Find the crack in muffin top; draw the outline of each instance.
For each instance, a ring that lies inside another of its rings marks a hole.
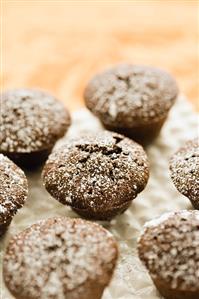
[[[117,244],[110,233],[102,227],[97,224],[80,219],[74,219],[62,217],[57,217],[41,221],[33,225],[29,228],[12,238],[9,243],[4,258],[4,278],[7,285],[10,290],[17,298],[52,299],[57,299],[74,298],[72,299],[87,298],[83,295],[87,292],[88,285],[93,284],[104,287],[109,283],[115,266],[118,254]]]
[[[0,148],[0,152],[4,153],[9,152],[24,153],[28,153],[50,148],[54,145],[58,138],[62,137],[70,124],[70,117],[68,112],[65,108],[63,104],[47,93],[43,91],[34,89],[12,89],[14,90],[9,90],[1,94],[1,125]]]
[[[87,107],[105,124],[120,127],[131,127],[146,124],[146,123],[160,120],[166,117],[168,112],[174,103],[178,93],[178,88],[176,83],[172,76],[166,72],[157,68],[146,66],[125,64],[121,64],[96,75],[88,84],[84,92],[84,96]]]
[[[199,211],[192,211],[182,210],[182,211],[167,213],[160,217],[147,223],[138,243],[138,249],[140,258],[145,265],[154,280],[158,279],[167,284],[173,289],[195,291],[199,291]]]
[[[149,165],[147,157],[142,147],[133,141],[119,134],[107,131],[103,131],[96,134],[87,134],[74,138],[66,139],[65,143],[54,151],[49,157],[45,165],[42,176],[46,188],[50,194],[64,204],[67,204],[80,209],[91,209],[95,211],[101,209],[108,210],[134,199],[138,193],[142,191],[146,185],[149,175]]]
[[[170,165],[171,177],[175,186],[178,190],[180,192],[191,200],[195,208],[199,209],[199,141],[197,137],[195,139],[187,141],[184,146],[179,149],[170,159]]]
[[[18,209],[22,207],[26,200],[28,191],[28,185],[27,180],[23,171],[10,160],[6,157],[0,153],[0,224],[5,224],[11,221],[12,217],[14,216]]]

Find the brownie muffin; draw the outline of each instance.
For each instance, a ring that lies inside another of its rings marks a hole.
[[[184,196],[188,197],[192,204],[195,209],[199,209],[199,142],[198,137],[194,139],[186,142],[183,147],[182,147],[171,157],[170,162],[170,167],[171,177],[175,186],[179,192],[183,194]]]
[[[159,133],[168,115],[170,109],[174,103],[178,93],[178,89],[175,80],[165,71],[155,68],[147,66],[124,64],[120,64],[95,76],[88,84],[85,90],[84,95],[86,106],[99,118],[106,129],[118,132],[127,136],[144,145],[149,144]]]
[[[16,213],[18,209],[22,207],[26,200],[28,191],[28,187],[27,180],[23,171],[10,160],[6,157],[0,153],[0,238],[4,234],[11,221],[13,217]]]
[[[10,240],[4,257],[3,270],[3,274],[6,285],[16,299],[100,299],[103,294],[104,288],[109,284],[116,264],[118,253],[117,245],[110,233],[100,226],[94,223],[79,219],[75,219],[60,217],[49,219],[36,223]]]
[[[133,141],[121,135],[107,131],[101,131],[96,134],[92,133],[83,135],[79,137],[71,139],[66,139],[65,143],[51,154],[44,167],[42,175],[45,187],[51,195],[62,203],[70,206],[80,215],[86,218],[101,220],[111,219],[112,217],[125,211],[129,206],[132,200],[145,188],[149,175],[149,167],[147,157],[142,147]]]
[[[145,229],[139,241],[138,246],[139,256],[142,261],[148,270],[153,281],[159,291],[164,298],[171,299],[199,299],[199,211],[193,210],[195,211],[180,211],[172,213],[166,213],[158,219],[153,220],[145,225]]]
[[[33,167],[42,163],[47,157],[51,151],[56,141],[63,136],[70,124],[70,117],[68,112],[64,107],[62,103],[58,101],[52,96],[43,91],[31,89],[12,89],[14,90],[9,90],[1,94],[1,125],[0,148],[0,152],[6,155],[20,166]]]

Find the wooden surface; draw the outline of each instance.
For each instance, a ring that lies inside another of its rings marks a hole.
[[[96,72],[118,62],[125,62],[148,64],[167,69],[175,76],[181,89],[194,105],[197,106],[198,93],[197,26],[197,1],[168,1],[61,1],[37,1],[1,0],[2,26],[2,35],[3,89],[17,87],[38,87],[48,90],[64,101],[70,109],[76,109],[83,104],[82,93],[85,85],[90,77]]]

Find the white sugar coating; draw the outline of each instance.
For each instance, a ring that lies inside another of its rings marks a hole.
[[[8,223],[8,224],[17,211],[18,209],[22,207],[26,200],[28,191],[27,180],[22,170],[18,167],[10,160],[2,154],[0,154],[0,225]]]
[[[186,196],[192,201],[193,205],[196,209],[199,209],[199,135],[197,138],[188,141],[171,157],[170,161],[170,165],[171,177],[176,187],[182,194]]]
[[[102,219],[102,217],[97,218],[97,214],[103,214],[103,219],[106,218],[106,211],[110,213],[121,206],[121,211],[123,208],[123,204],[127,204],[135,198],[145,187],[147,183],[149,175],[149,164],[146,154],[141,146],[129,139],[121,135],[108,131],[104,131],[97,134],[93,133],[82,135],[75,138],[66,138],[64,144],[53,152],[49,157],[44,167],[42,175],[45,187],[51,195],[64,204],[68,204],[75,208],[89,210],[89,214],[95,213],[95,219]]]
[[[169,160],[174,151],[180,147],[186,140],[191,139],[197,136],[198,117],[184,96],[180,96],[170,113],[169,117],[159,137],[147,148],[147,152],[150,162],[150,176],[148,184],[146,188],[137,198],[124,214],[115,218],[111,223],[103,223],[117,238],[120,248],[120,258],[110,286],[106,288],[102,299],[162,299],[151,280],[145,268],[138,257],[136,247],[138,238],[145,222],[157,217],[166,212],[192,208],[189,200],[178,192],[173,184],[169,173],[168,166]],[[50,196],[42,185],[41,176],[41,171],[28,173],[29,185],[29,199],[24,206],[13,219],[5,239],[0,241],[1,253],[2,255],[6,245],[9,240],[11,235],[18,233],[40,219],[57,216],[62,216],[77,217],[70,207],[64,206]],[[73,123],[66,135],[73,137],[89,131],[98,133],[102,128],[98,120],[87,109],[82,109],[73,113]],[[3,283],[2,288],[2,299],[14,299]]]
[[[151,221],[146,222],[144,226],[144,228],[153,227],[157,226],[163,223],[171,217],[172,217],[177,213],[179,212],[172,212],[174,211],[166,213],[165,213],[161,215],[161,216],[151,220]],[[190,214],[190,212],[186,210],[182,210],[184,211],[181,211],[181,216],[187,218]],[[196,216],[198,216],[197,214]]]
[[[8,152],[27,153],[50,148],[54,145],[58,138],[62,137],[66,131],[70,123],[70,118],[68,113],[61,102],[57,101],[54,97],[45,92],[34,89],[15,89],[4,92],[1,96],[1,125],[0,148],[0,152]]]
[[[142,235],[138,243],[138,247],[139,255],[154,280],[161,280],[172,289],[175,289],[187,291],[199,291],[199,211],[195,210],[196,211],[181,211],[164,215],[152,224],[147,225],[145,231]]]
[[[178,88],[176,83],[172,76],[165,71],[153,67],[138,65],[120,64],[93,77],[86,87],[84,95],[87,107],[96,115],[98,116],[103,123],[111,126],[124,127],[131,127],[164,119],[174,103],[178,93]]]
[[[9,243],[4,260],[4,278],[11,292],[18,298],[40,298],[45,299],[88,298],[94,297],[96,293],[90,293],[87,289],[90,284],[95,284],[95,288],[99,287],[103,289],[110,281],[117,259],[117,248],[116,243],[111,235],[104,229],[98,225],[84,220],[56,217],[37,223],[13,238]]]

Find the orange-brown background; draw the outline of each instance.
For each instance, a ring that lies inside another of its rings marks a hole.
[[[49,90],[66,103],[70,109],[76,109],[83,104],[82,93],[85,85],[89,78],[96,72],[115,63],[125,61],[134,63],[149,64],[167,69],[176,77],[182,91],[197,107],[198,92],[197,27],[197,7],[198,1],[168,1],[62,1],[37,1],[1,0],[2,24],[2,61],[3,89],[15,87],[38,87]]]

